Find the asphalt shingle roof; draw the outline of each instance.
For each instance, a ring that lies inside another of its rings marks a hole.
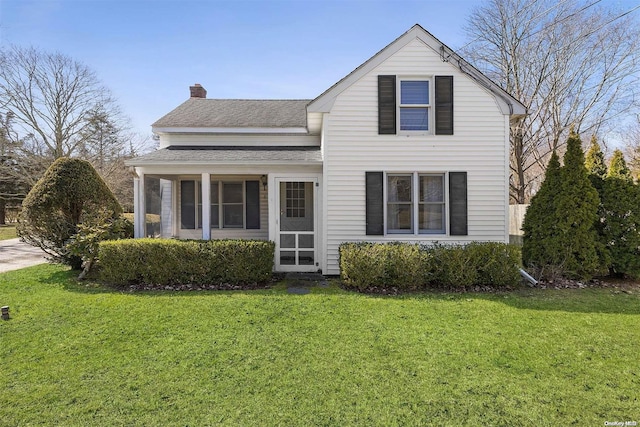
[[[152,126],[157,128],[172,127],[220,128],[279,128],[306,127],[306,105],[312,100],[245,100],[223,99],[191,98],[155,122]]]
[[[190,163],[239,163],[244,164],[253,163],[322,163],[322,155],[319,147],[309,146],[302,146],[288,147],[284,146],[254,147],[208,146],[204,147],[196,146],[170,146],[130,160],[126,163],[131,165],[175,163],[179,164]]]

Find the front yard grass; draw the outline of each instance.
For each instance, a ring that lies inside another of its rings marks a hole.
[[[4,240],[13,239],[17,237],[15,226],[15,224],[8,224],[4,225],[0,225],[0,240]]]
[[[503,425],[507,426],[603,425],[607,421],[640,421],[640,327],[640,294],[636,289],[627,293],[609,289],[556,290],[523,290],[506,294],[415,294],[396,297],[379,297],[346,292],[335,286],[316,288],[308,295],[289,295],[282,285],[269,290],[239,292],[123,293],[75,281],[74,274],[59,267],[46,265],[0,274],[0,305],[10,305],[12,320],[0,322],[0,425],[301,425]]]

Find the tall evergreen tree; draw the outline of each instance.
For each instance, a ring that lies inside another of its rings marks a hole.
[[[605,161],[604,155],[599,144],[595,136],[593,136],[591,140],[590,146],[585,156],[585,165],[587,170],[589,174],[603,179],[607,176],[607,167]]]
[[[598,194],[588,177],[581,140],[578,134],[572,129],[567,140],[567,150],[564,156],[564,165],[561,169],[561,186],[556,202],[556,214],[558,234],[561,238],[562,248],[561,266],[565,273],[570,277],[586,279],[601,271],[601,259],[598,249],[598,237],[594,226],[597,219],[598,206],[600,202]]]
[[[616,149],[613,154],[610,163],[608,172],[607,177],[613,177],[621,179],[633,183],[633,177],[631,171],[627,165],[623,154],[621,150]]]
[[[557,156],[552,156],[543,185],[538,193],[533,197],[523,225],[524,232],[523,261],[526,266],[535,268],[542,277],[559,274],[572,278],[589,279],[600,270],[600,261],[597,236],[594,226],[597,216],[599,201],[598,193],[589,179],[585,165],[585,158],[582,150],[580,137],[572,130],[567,141],[567,150],[564,157],[564,166],[560,168]]]
[[[560,260],[560,253],[558,245],[556,244],[557,236],[555,216],[550,213],[555,212],[555,196],[561,185],[560,166],[559,157],[554,150],[547,166],[544,181],[536,194],[532,197],[523,222],[522,228],[524,232],[522,253],[523,263],[526,267],[536,269],[541,276],[546,274],[545,267],[558,264]]]
[[[601,220],[598,227],[601,241],[607,249],[611,260],[610,267],[611,273],[630,276],[636,278],[640,278],[640,187],[634,184],[632,176],[621,151],[616,149],[611,160],[608,174],[604,182],[601,194]]]

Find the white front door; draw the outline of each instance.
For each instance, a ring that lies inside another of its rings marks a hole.
[[[276,239],[276,271],[313,272],[319,270],[317,235],[317,180],[309,178],[276,178],[276,206],[278,206],[276,225],[277,232]]]

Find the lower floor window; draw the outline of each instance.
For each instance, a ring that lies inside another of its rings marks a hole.
[[[446,216],[445,187],[445,174],[414,173],[406,174],[394,174],[388,173],[386,181],[386,232],[392,234],[415,234],[416,230],[422,234],[432,233],[437,234],[444,234],[446,230],[445,220]]]
[[[211,228],[245,228],[245,214],[247,202],[245,198],[245,181],[212,181],[210,189],[210,222]],[[180,185],[180,195],[181,229],[202,229],[202,188],[201,181],[189,180],[181,180]],[[259,228],[259,222],[257,227],[249,228]]]

